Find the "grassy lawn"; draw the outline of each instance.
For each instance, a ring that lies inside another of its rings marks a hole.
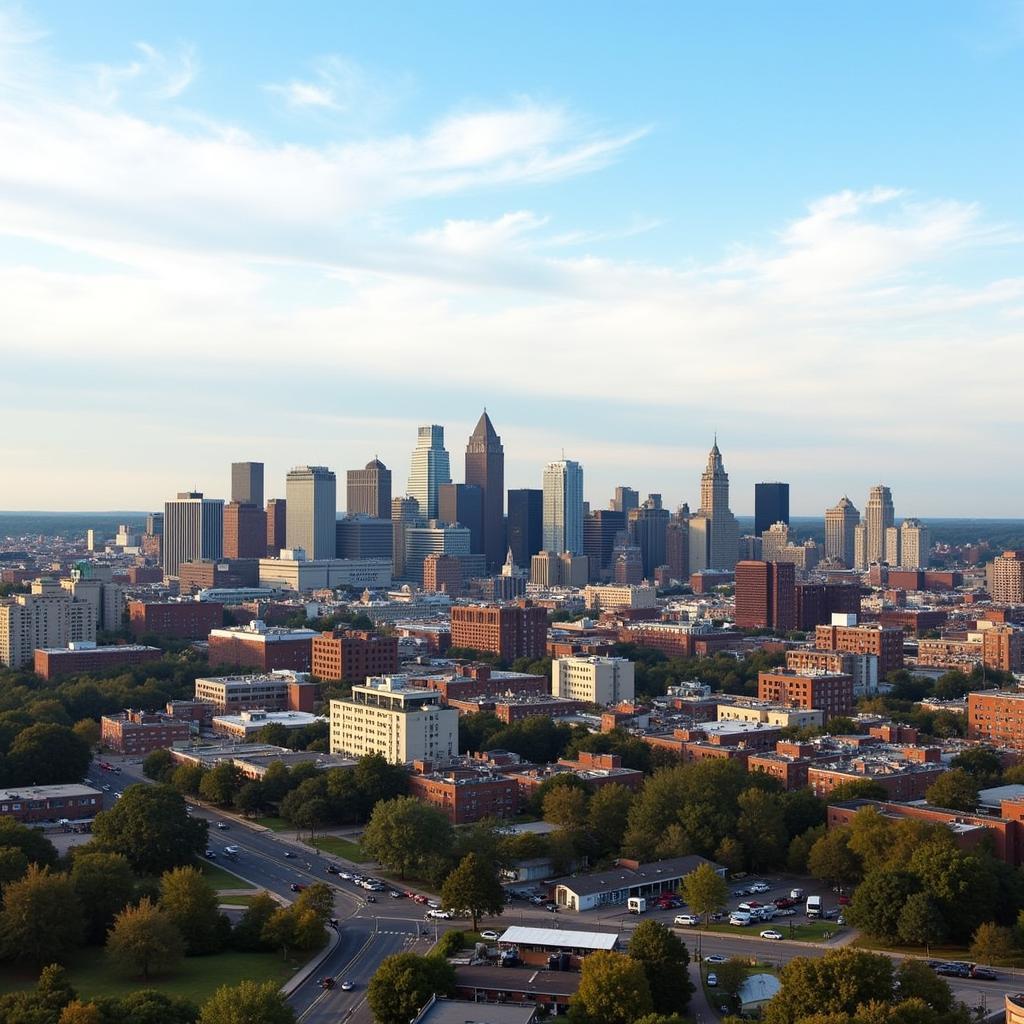
[[[923,946],[911,946],[885,943],[865,935],[860,935],[850,944],[855,947],[876,951],[891,952],[908,956],[940,960],[973,962],[974,958],[970,956],[968,946],[940,945],[932,946],[927,949]],[[1024,967],[1024,950],[1011,958],[992,965],[1017,968]]]
[[[791,928],[787,920],[778,921],[758,922],[745,927],[732,926],[727,923],[711,924],[707,926],[707,931],[725,934],[748,936],[752,934],[756,936],[763,930],[773,929],[779,931],[787,940],[806,941],[823,941],[826,932],[834,937],[845,929],[830,921],[816,921],[799,924],[794,924]]]
[[[276,832],[288,831],[295,828],[282,818],[274,816],[261,816],[254,819],[256,824]]]
[[[373,859],[368,857],[358,844],[346,839],[335,836],[325,835],[314,837],[313,843],[319,850],[330,853],[355,863],[368,863]]]
[[[217,890],[234,889],[255,889],[250,882],[205,859],[197,862],[207,881]]]
[[[272,981],[281,985],[302,965],[303,959],[285,961],[276,953],[249,953],[229,952],[213,956],[186,958],[174,974],[164,977],[152,977],[147,982],[139,978],[126,978],[113,971],[108,965],[102,949],[91,947],[79,951],[67,965],[69,981],[83,999],[105,996],[121,997],[141,988],[152,988],[170,995],[183,997],[200,1004],[222,985],[233,985],[243,980]],[[5,992],[35,987],[37,975],[36,970],[4,964],[0,968],[0,991]]]
[[[255,899],[260,893],[254,889],[254,891],[240,894],[230,893],[224,893],[220,895],[219,900],[220,905],[225,906],[246,907],[251,906]]]

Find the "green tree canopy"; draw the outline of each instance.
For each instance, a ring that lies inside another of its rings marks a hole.
[[[203,955],[216,952],[223,948],[230,925],[219,911],[217,894],[198,868],[190,866],[182,866],[164,873],[160,880],[160,908],[177,928],[183,938],[187,955]]]
[[[442,812],[411,797],[399,797],[378,803],[374,809],[361,841],[362,848],[372,857],[388,869],[399,872],[402,878],[425,867],[432,856],[447,855],[452,847],[452,831],[447,819]]]
[[[928,951],[931,946],[940,944],[948,934],[948,927],[941,909],[931,895],[925,892],[916,892],[907,897],[899,913],[896,924],[897,934],[901,942],[910,945],[924,945]]]
[[[231,806],[235,794],[241,786],[242,775],[240,770],[232,761],[223,760],[204,773],[199,786],[199,796],[204,800],[221,807]]]
[[[7,763],[10,785],[47,785],[73,782],[81,779],[87,771],[92,757],[90,745],[70,728],[63,725],[41,723],[30,726],[19,733],[8,752]]]
[[[22,851],[28,861],[42,867],[57,867],[58,855],[56,849],[40,830],[23,825],[10,816],[1,816],[0,821],[0,848],[15,848]]]
[[[37,965],[64,960],[83,940],[84,926],[81,906],[67,875],[51,873],[50,869],[31,864],[23,877],[3,887],[3,907],[0,913],[0,949],[6,957],[29,961]]]
[[[176,968],[185,952],[185,943],[179,931],[168,915],[145,896],[136,906],[127,907],[118,914],[109,935],[106,948],[107,955],[118,970],[127,975],[139,976],[148,980],[152,971],[171,972]]]
[[[688,975],[690,957],[685,943],[661,923],[649,918],[641,923],[635,930],[629,944],[629,956],[641,964],[646,976],[654,1009],[658,1013],[669,1014],[685,1012],[694,989]]]
[[[941,774],[926,791],[925,798],[929,804],[940,807],[971,812],[976,810],[980,786],[978,777],[963,768],[953,768]]]
[[[579,788],[561,786],[550,790],[543,798],[543,816],[544,820],[577,835],[582,833],[587,821],[588,794]]]
[[[779,865],[784,861],[789,838],[786,828],[783,800],[779,795],[755,787],[742,791],[738,799],[739,815],[736,828],[739,840],[742,845],[746,862],[751,869],[756,870]]]
[[[637,1017],[653,1012],[654,1007],[644,965],[631,957],[612,952],[601,951],[590,954],[583,960],[579,987],[570,1007],[570,1024],[631,1024]]]
[[[729,893],[727,882],[707,863],[703,863],[684,877],[682,883],[683,898],[693,912],[703,917],[706,925],[711,914],[719,911],[725,906]]]
[[[441,889],[441,903],[446,908],[461,912],[469,911],[472,919],[472,929],[476,931],[479,918],[484,915],[499,915],[504,907],[504,893],[494,864],[485,860],[474,853],[468,853],[448,876]]]
[[[432,995],[449,996],[454,993],[454,969],[443,958],[405,953],[400,953],[384,958],[368,985],[367,1000],[377,1024],[410,1024]]]
[[[237,985],[220,987],[204,1004],[198,1019],[198,1024],[295,1024],[295,1014],[274,982],[244,981]]]
[[[121,854],[83,849],[74,854],[70,875],[71,884],[83,910],[86,940],[91,943],[102,944],[117,914],[132,900],[136,886],[136,880],[127,859]]]
[[[148,778],[154,781],[164,783],[169,782],[174,770],[176,763],[169,749],[160,748],[149,753],[142,763],[143,774]]]
[[[829,830],[817,840],[810,850],[808,858],[808,868],[813,877],[834,884],[848,884],[857,880],[861,875],[861,865],[857,856],[850,848],[850,831],[846,828],[840,827]]]
[[[846,915],[850,922],[875,937],[890,942],[898,941],[899,935],[899,921],[905,903],[910,896],[921,889],[921,883],[918,877],[909,871],[893,869],[887,870],[879,869],[869,874],[855,891]]]
[[[232,943],[235,948],[244,951],[264,951],[270,948],[263,938],[264,930],[270,918],[279,908],[277,901],[265,890],[253,897],[232,933]]]

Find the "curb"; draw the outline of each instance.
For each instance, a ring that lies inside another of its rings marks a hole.
[[[332,928],[324,928],[328,933],[328,941],[324,949],[300,968],[289,980],[282,985],[280,990],[287,999],[315,973],[325,960],[333,953],[340,941],[340,932]]]

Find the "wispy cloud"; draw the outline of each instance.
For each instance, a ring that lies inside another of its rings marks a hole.
[[[102,103],[113,104],[120,98],[125,88],[130,85],[149,97],[166,100],[175,99],[184,93],[198,74],[198,63],[193,46],[183,46],[170,56],[146,42],[136,42],[135,47],[139,55],[136,59],[122,64],[98,64],[93,67],[97,94]]]

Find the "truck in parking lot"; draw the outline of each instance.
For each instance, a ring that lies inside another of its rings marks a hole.
[[[808,918],[816,918],[822,916],[822,896],[808,896],[806,900],[805,911]]]
[[[646,898],[640,897],[628,897],[627,902],[627,908],[630,914],[642,914],[646,912],[647,908],[647,903]]]

